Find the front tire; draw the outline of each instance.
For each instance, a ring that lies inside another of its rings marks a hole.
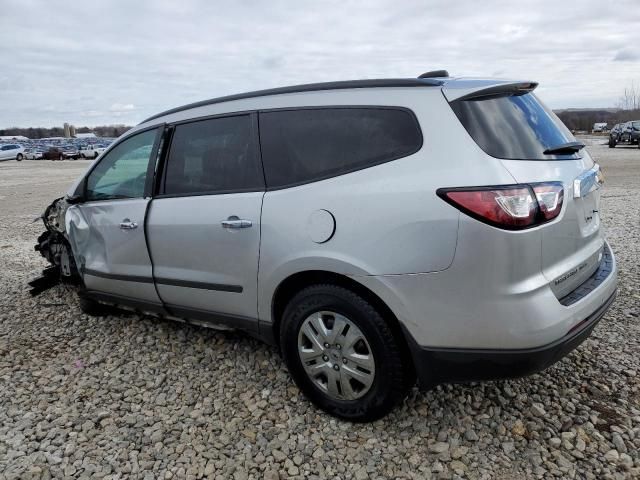
[[[400,340],[394,333],[389,324],[377,310],[366,300],[348,289],[334,285],[324,284],[305,288],[292,298],[284,311],[280,333],[280,344],[285,362],[295,382],[304,394],[316,405],[332,415],[355,422],[373,421],[387,414],[405,395],[414,382],[413,370],[403,358]]]
[[[610,137],[608,145],[610,149],[611,148],[615,148],[616,144],[616,141],[611,138]]]
[[[19,153],[18,155],[17,153],[16,160],[18,161],[22,161],[23,159],[23,154]]]

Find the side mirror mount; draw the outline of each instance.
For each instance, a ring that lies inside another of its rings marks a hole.
[[[71,196],[67,196],[66,199],[67,203],[71,204],[72,205],[81,203],[85,201],[85,198],[81,195],[75,195]]]
[[[73,194],[66,197],[66,201],[70,204],[77,204],[82,203],[86,201],[87,177],[85,176],[76,189]]]

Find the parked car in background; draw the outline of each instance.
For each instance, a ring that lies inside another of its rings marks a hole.
[[[273,89],[206,101],[157,114],[126,133],[81,176],[65,198],[55,200],[42,216],[46,229],[35,248],[55,266],[44,273],[79,285],[80,307],[89,314],[100,313],[101,303],[120,305],[156,315],[247,332],[279,348],[296,384],[315,404],[336,416],[355,421],[369,421],[385,415],[417,381],[426,389],[441,383],[523,376],[547,368],[584,342],[615,299],[617,264],[601,227],[600,204],[601,171],[581,144],[533,92],[536,82],[486,79],[456,79],[439,70],[414,78],[334,82]],[[569,363],[564,365],[567,375],[582,375]]]
[[[610,148],[614,148],[618,144],[636,145],[637,144],[640,149],[640,120],[633,120],[625,123],[616,125],[614,128],[619,127],[619,129],[614,137],[613,129],[609,136],[609,142],[608,144]]]
[[[609,143],[618,141],[624,125],[624,123],[617,123],[611,130],[609,136]]]
[[[46,160],[62,160],[66,157],[65,156],[63,152],[60,148],[56,147],[50,147],[44,152],[43,153],[42,158]]]
[[[25,148],[24,152],[23,153],[25,159],[32,160],[36,160],[40,158],[41,158],[41,152],[34,148]]]
[[[0,146],[0,161],[10,160],[14,160],[21,161],[24,157],[24,147],[18,144],[6,144]]]
[[[72,146],[63,146],[62,149],[63,154],[65,159],[73,159],[73,160],[77,159],[81,156],[80,155],[77,149]]]
[[[80,148],[79,153],[80,158],[96,158],[107,149],[104,147],[100,147],[96,145],[85,145]]]
[[[607,129],[608,124],[605,122],[598,122],[593,125],[592,133],[596,133],[605,132]]]
[[[620,142],[626,142],[632,144],[637,144],[640,139],[640,120],[636,120],[634,121],[630,121],[626,123],[621,135]]]

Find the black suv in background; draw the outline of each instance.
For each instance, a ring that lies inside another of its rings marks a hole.
[[[619,143],[623,143],[631,145],[636,144],[640,147],[640,120],[635,120],[620,124],[615,125],[612,129],[609,136],[609,142],[608,144],[610,148],[614,148]]]
[[[45,151],[43,152],[42,157],[43,160],[62,160],[66,157],[65,156],[62,150],[56,147],[50,147]]]

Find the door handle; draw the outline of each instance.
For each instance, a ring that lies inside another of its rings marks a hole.
[[[232,229],[248,228],[252,226],[252,222],[250,220],[242,219],[236,216],[231,216],[226,220],[222,220],[221,224],[223,228]]]
[[[125,218],[120,224],[120,229],[127,230],[132,230],[137,228],[138,224],[135,222],[133,222],[127,218]]]

